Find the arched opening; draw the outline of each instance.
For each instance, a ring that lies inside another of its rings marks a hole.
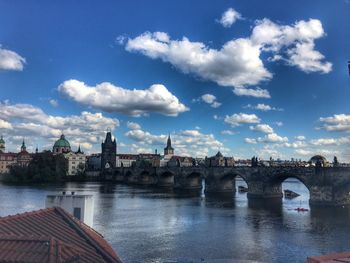
[[[293,176],[285,176],[279,179],[279,181],[281,186],[281,190],[283,195],[282,203],[283,201],[283,206],[289,210],[293,210],[299,207],[310,209],[309,208],[310,191],[305,184],[300,178]]]
[[[235,196],[237,201],[242,201],[246,202],[247,201],[248,185],[243,177],[239,175],[237,175],[234,180],[235,180],[236,193]]]

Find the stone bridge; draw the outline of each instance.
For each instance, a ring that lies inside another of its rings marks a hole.
[[[305,185],[309,191],[310,195],[309,205],[329,205],[333,206],[344,205],[350,205],[350,167],[244,167],[150,167],[146,168],[136,167],[123,167],[117,168],[110,172],[108,178],[116,181],[133,184],[148,185],[156,185],[162,187],[171,187],[188,190],[202,188],[202,180],[205,180],[205,193],[232,193],[236,191],[235,180],[237,176],[241,177],[246,183],[248,187],[247,197],[265,199],[283,197],[282,188],[282,182],[288,178],[295,178]]]

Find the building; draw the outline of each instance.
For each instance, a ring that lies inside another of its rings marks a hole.
[[[20,263],[49,262],[94,263],[120,263],[122,262],[116,253],[103,236],[61,208],[55,207],[0,218],[0,262],[16,262]]]
[[[167,166],[170,167],[190,167],[195,165],[195,159],[191,157],[173,156],[172,156],[168,162]]]
[[[65,138],[64,134],[63,133],[60,137],[55,143],[53,147],[53,153],[56,154],[66,153],[71,152],[71,150],[70,143]]]
[[[101,154],[92,154],[88,156],[86,156],[86,167],[87,171],[100,171],[101,169]]]
[[[16,164],[17,162],[17,154],[15,153],[9,153],[1,152],[0,155],[0,174],[8,174],[11,166]]]
[[[211,167],[216,167],[220,166],[225,167],[233,167],[235,164],[234,158],[232,157],[224,157],[220,151],[218,151],[218,152],[216,155],[205,159],[205,162],[206,166]]]
[[[164,156],[170,157],[168,158],[170,159],[174,154],[174,149],[171,144],[171,142],[170,133],[167,140],[167,145],[164,149]]]
[[[1,134],[0,141],[0,153],[5,153],[5,142],[2,135]]]
[[[32,159],[31,155],[27,152],[26,147],[24,140],[23,140],[21,148],[21,150],[17,155],[17,165],[22,166],[28,166],[30,162]]]
[[[112,140],[112,137],[111,132],[107,132],[105,140],[101,145],[102,150],[101,155],[101,169],[115,168],[116,166],[116,158],[117,148],[116,139]]]
[[[62,192],[62,194],[54,195],[46,195],[45,208],[60,207],[66,211],[71,214],[76,218],[91,227],[93,227],[93,214],[94,208],[93,195],[83,195],[79,194],[78,196],[75,192],[71,192],[71,194],[67,194],[66,192]]]
[[[67,175],[70,176],[74,176],[85,171],[86,161],[86,157],[84,153],[81,150],[79,145],[78,151],[74,153],[75,152],[69,152],[64,154],[65,159],[66,157],[67,163]]]
[[[136,154],[117,154],[116,157],[116,167],[131,167],[138,159],[138,155]]]

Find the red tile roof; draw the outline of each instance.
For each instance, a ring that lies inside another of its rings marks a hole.
[[[75,262],[77,259],[80,262],[115,262],[119,263],[122,262],[108,243],[104,240],[102,235],[97,232],[71,215],[61,208],[56,207],[5,217],[0,218],[0,262],[51,262],[45,259],[56,260],[52,262]]]
[[[310,263],[330,263],[350,262],[350,252],[344,252],[342,253],[338,253],[326,255],[318,256],[311,256],[307,258],[307,262]]]

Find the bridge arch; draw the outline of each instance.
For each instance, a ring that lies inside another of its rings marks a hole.
[[[304,194],[302,193],[306,191],[308,192],[309,199],[311,196],[311,186],[308,182],[306,176],[304,176],[292,173],[282,173],[280,174],[274,175],[271,179],[266,182],[264,187],[265,197],[281,197],[279,198],[286,197],[288,200],[288,196],[286,196],[285,195],[283,191],[286,190],[290,190],[300,195]],[[297,187],[292,185],[293,183],[290,181],[286,181],[289,179],[296,179],[302,186]]]
[[[239,177],[246,183],[248,190],[249,188],[249,181],[244,174],[238,173],[240,172],[231,171],[225,173],[221,176],[218,177],[214,175],[215,176],[209,176],[205,178],[205,192],[221,192],[234,193],[236,190],[236,178]]]

